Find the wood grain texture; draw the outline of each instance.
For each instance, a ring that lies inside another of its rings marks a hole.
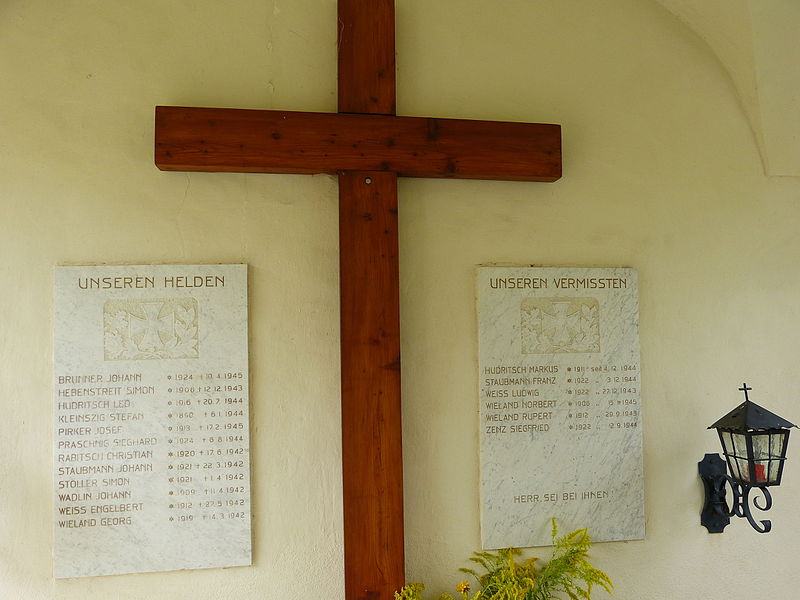
[[[401,427],[397,178],[392,172],[348,172],[339,176],[340,202],[340,236],[341,356],[345,589],[347,600],[390,600],[403,583],[404,569],[402,435]]]
[[[161,170],[285,173],[336,173],[342,171],[391,171],[400,176],[418,177],[531,181],[556,181],[561,175],[561,131],[559,125],[430,118],[229,109],[170,107],[156,107],[156,164]]]
[[[375,168],[344,160],[343,151],[364,159],[373,149],[364,147],[370,133],[356,125],[365,121],[364,115],[335,115],[336,123],[345,125],[344,131],[315,122],[319,145],[310,145],[310,152],[324,159],[334,158],[333,170],[339,173],[342,413],[345,600],[390,600],[404,582],[404,548],[400,365],[398,237],[397,220],[397,175],[390,172],[364,172]],[[338,112],[394,115],[396,96],[394,0],[338,0]]]
[[[338,0],[338,111],[346,113],[384,114],[389,115],[395,114],[396,99],[395,30],[394,0]]]

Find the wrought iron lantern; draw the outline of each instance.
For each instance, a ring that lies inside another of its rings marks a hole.
[[[752,514],[750,492],[756,487],[763,494],[763,504],[756,498],[752,498],[752,505],[764,512],[772,507],[772,498],[768,488],[779,485],[781,481],[790,431],[795,425],[749,400],[747,392],[753,389],[744,384],[739,390],[745,393],[745,401],[708,428],[717,430],[723,450],[725,461],[717,454],[706,454],[703,460],[698,463],[700,475],[705,487],[705,502],[701,516],[701,523],[711,533],[721,533],[730,521],[730,516],[744,517],[758,533],[768,533],[772,527],[769,520],[756,521]],[[725,484],[730,484],[733,496],[732,507],[727,505]]]

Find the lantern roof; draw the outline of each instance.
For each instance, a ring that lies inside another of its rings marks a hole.
[[[773,413],[751,401],[745,399],[745,401],[721,418],[708,428],[721,429],[739,431],[781,429],[786,429],[798,426]]]

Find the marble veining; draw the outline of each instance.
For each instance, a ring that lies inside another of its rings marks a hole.
[[[540,546],[550,544],[549,518],[557,517],[564,529],[588,526],[595,542],[644,538],[644,514],[637,272],[626,268],[482,267],[477,272],[479,336],[479,378],[482,547],[487,548]]]
[[[54,575],[59,578],[244,565],[251,565],[249,436],[248,425],[247,265],[216,265],[62,266],[54,270]]]

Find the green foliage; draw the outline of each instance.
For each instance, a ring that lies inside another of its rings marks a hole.
[[[537,584],[531,595],[524,600],[547,600],[554,597],[554,593],[563,592],[572,600],[590,599],[592,590],[595,585],[602,587],[605,591],[610,593],[613,586],[611,579],[602,571],[592,566],[587,558],[591,543],[590,537],[586,529],[578,529],[559,538],[556,520],[552,519],[552,536],[555,547],[552,558],[539,573]]]
[[[472,576],[480,587],[470,599],[470,584],[464,580],[455,587],[462,600],[550,600],[563,593],[571,600],[590,600],[594,586],[598,586],[610,593],[613,586],[611,579],[602,571],[592,566],[587,558],[591,540],[586,529],[578,529],[559,538],[556,520],[552,518],[553,553],[550,560],[541,567],[536,564],[538,559],[534,557],[518,562],[517,558],[523,554],[519,549],[508,548],[493,552],[476,552],[469,560],[477,565],[473,568],[463,568],[459,570]],[[415,582],[395,593],[395,600],[423,600],[424,585]],[[443,593],[438,600],[453,600],[453,596]]]
[[[475,594],[474,599],[497,600],[527,600],[530,594],[536,587],[537,571],[534,565],[538,559],[534,557],[518,563],[515,557],[521,555],[521,551],[515,548],[506,548],[495,553],[489,552],[476,552],[469,560],[479,565],[487,572],[482,575],[470,568],[463,568],[459,570],[470,575],[475,578],[482,589]]]
[[[409,583],[398,592],[393,593],[395,600],[422,600],[422,593],[424,590],[424,584],[420,583]]]

